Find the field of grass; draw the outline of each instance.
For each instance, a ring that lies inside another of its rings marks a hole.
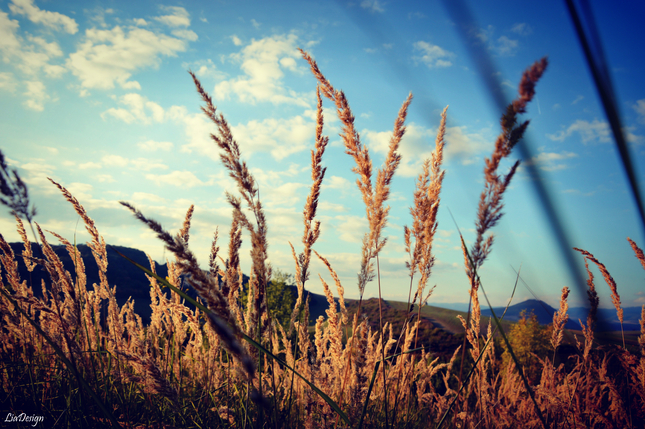
[[[594,338],[594,313],[598,303],[592,276],[588,283],[592,310],[572,355],[564,362],[558,357],[564,343],[568,290],[564,289],[550,330],[530,330],[530,319],[512,326],[505,322],[491,324],[480,316],[480,297],[485,297],[485,283],[477,274],[493,247],[492,229],[503,215],[502,198],[519,164],[517,160],[505,174],[497,171],[501,161],[509,156],[529,123],[518,121],[547,66],[546,58],[533,64],[523,73],[516,98],[501,117],[501,130],[484,170],[484,186],[475,223],[477,238],[470,249],[461,240],[473,311],[467,314],[425,305],[433,292],[427,286],[435,261],[432,248],[444,172],[442,168],[446,109],[443,113],[434,151],[419,174],[412,209],[412,226],[404,228],[412,300],[411,304],[361,299],[367,283],[378,279],[379,253],[386,244],[383,231],[387,222],[389,187],[401,159],[398,152],[411,95],[403,104],[396,119],[386,161],[373,178],[370,152],[361,142],[347,98],[330,84],[308,53],[301,51],[318,82],[316,145],[312,153],[312,186],[304,208],[303,249],[293,250],[298,296],[290,322],[283,327],[272,318],[266,297],[271,275],[266,235],[267,225],[256,185],[225,119],[192,73],[205,113],[219,130],[212,138],[221,150],[221,160],[238,186],[237,193],[226,195],[234,211],[227,248],[220,253],[217,234],[213,242],[208,273],[200,269],[189,246],[192,205],[177,236],[126,202],[121,203],[154,232],[176,259],[168,265],[168,278],[156,275],[154,261],[144,268],[150,282],[152,315],[149,324],[144,324],[130,302],[119,306],[107,281],[107,245],[83,205],[62,185],[52,181],[85,222],[100,281],[89,286],[85,269],[74,243],[52,231],[75,262],[73,274],[65,270],[37,222],[35,229],[44,257],[34,257],[22,220],[16,215],[17,227],[26,247],[19,256],[0,235],[0,260],[7,281],[0,286],[2,409],[39,420],[44,427],[201,428],[479,428],[642,427],[645,423],[645,320],[637,340],[638,348],[630,352],[622,335],[620,345],[598,346]],[[322,97],[332,102],[343,125],[342,137],[347,154],[353,158],[369,226],[364,239],[358,277],[359,301],[344,301],[344,288],[329,261],[314,250],[320,227],[315,215],[325,172],[323,157],[328,138],[323,135]],[[335,291],[322,281],[329,307],[310,331],[308,301],[303,298],[312,257],[318,258],[329,270]],[[32,269],[39,265],[51,278],[51,288],[36,298],[33,289],[42,287],[19,277],[15,263],[19,257]],[[250,235],[252,257],[246,307],[239,301],[243,278],[239,255],[242,233]],[[599,266],[611,288],[613,280],[604,266],[589,253],[579,249],[585,261]],[[180,275],[199,294],[197,302],[184,292]],[[438,343],[457,340],[449,353],[435,353]],[[645,268],[643,252],[632,242],[637,257]],[[612,297],[620,314],[618,293],[613,282]],[[459,336],[450,335],[432,325],[433,321]],[[433,346],[422,339],[440,338]],[[168,299],[161,288],[173,291]]]

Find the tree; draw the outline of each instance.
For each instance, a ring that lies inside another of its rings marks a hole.
[[[272,318],[280,323],[284,328],[288,327],[295,302],[291,288],[288,286],[294,284],[294,276],[278,269],[273,272],[271,281],[267,287],[267,306]],[[240,300],[246,311],[248,297],[248,282],[244,284],[244,289],[240,294]]]
[[[508,339],[513,351],[527,378],[530,384],[536,385],[540,379],[542,365],[538,365],[538,358],[545,359],[551,349],[550,344],[550,335],[549,328],[540,325],[536,316],[532,311],[527,319],[526,310],[522,310],[519,321],[513,326],[508,334]],[[512,359],[505,342],[504,341],[502,345],[504,349],[503,358],[504,368]]]

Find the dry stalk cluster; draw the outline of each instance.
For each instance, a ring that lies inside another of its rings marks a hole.
[[[519,165],[516,161],[505,175],[497,172],[502,159],[508,157],[529,123],[517,119],[533,96],[535,85],[546,68],[546,59],[535,63],[522,76],[518,98],[510,105],[501,120],[502,131],[485,166],[485,188],[481,195],[476,223],[477,237],[469,253],[462,241],[473,309],[470,320],[461,319],[465,330],[464,346],[443,362],[429,351],[417,349],[420,310],[432,292],[426,290],[435,260],[432,250],[444,172],[442,168],[447,110],[442,113],[434,150],[416,181],[411,227],[403,229],[410,279],[409,310],[401,333],[386,322],[374,331],[357,309],[352,318],[344,302],[344,287],[327,258],[313,249],[321,230],[316,215],[325,173],[322,160],[329,139],[323,135],[322,95],[334,103],[343,126],[341,135],[347,152],[356,162],[355,171],[370,227],[364,238],[358,280],[361,302],[366,285],[378,275],[378,254],[384,248],[390,184],[401,158],[398,150],[411,97],[406,98],[396,119],[385,163],[372,181],[372,161],[355,128],[352,112],[343,92],[335,89],[308,54],[301,50],[318,83],[316,140],[311,155],[313,183],[304,208],[303,251],[293,250],[298,298],[288,327],[271,318],[267,306],[267,288],[272,278],[268,256],[267,225],[256,185],[224,116],[218,112],[195,75],[191,74],[204,105],[203,111],[218,128],[212,139],[222,149],[221,160],[238,186],[239,196],[226,193],[233,212],[227,256],[221,257],[215,231],[207,272],[200,269],[196,258],[188,247],[192,205],[176,237],[128,203],[121,203],[157,234],[176,259],[169,263],[168,283],[178,288],[185,277],[209,312],[188,306],[178,293],[164,294],[160,280],[149,274],[152,318],[147,326],[134,311],[132,300],[119,307],[114,287],[107,284],[107,245],[82,205],[63,186],[51,180],[83,220],[92,239],[89,245],[99,268],[100,282],[87,286],[85,268],[74,244],[50,231],[66,248],[74,262],[74,273],[67,272],[37,222],[42,258],[34,256],[21,219],[15,219],[26,249],[18,256],[0,234],[1,261],[4,280],[0,299],[2,372],[3,407],[37,406],[50,423],[61,417],[60,404],[68,403],[68,425],[143,427],[268,427],[282,428],[371,427],[432,427],[450,412],[445,426],[465,428],[568,427],[639,427],[645,419],[645,305],[641,322],[640,355],[621,347],[594,347],[594,323],[598,300],[589,268],[589,295],[592,309],[571,362],[556,362],[556,352],[562,347],[569,289],[562,290],[560,309],[553,318],[551,341],[553,359],[540,359],[540,381],[527,387],[513,361],[505,366],[494,348],[492,325],[481,335],[478,291],[482,285],[477,272],[492,249],[493,237],[490,231],[502,216],[502,197]],[[309,326],[309,301],[304,299],[305,283],[309,281],[312,252],[328,268],[340,301],[337,306],[332,289],[319,275],[329,306],[326,313]],[[27,280],[19,278],[17,261],[21,256],[30,271],[41,265],[52,281],[48,288],[43,281],[39,298]],[[239,253],[244,232],[250,235],[252,263],[248,285],[243,285]],[[622,323],[622,311],[616,285],[606,268],[591,253],[577,249],[600,269],[612,292],[612,298]],[[70,371],[87,382],[112,415],[112,421],[104,417],[70,375]],[[644,252],[629,239],[636,255],[645,268]],[[248,287],[248,305],[240,303],[240,291]],[[470,379],[461,374],[464,365],[475,368]],[[337,404],[347,421],[330,405]],[[150,272],[155,273],[155,263],[150,259]]]

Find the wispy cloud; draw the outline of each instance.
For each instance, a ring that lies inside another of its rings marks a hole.
[[[526,23],[515,23],[511,29],[511,33],[512,32],[521,36],[527,36],[533,33],[533,28],[529,25]]]
[[[14,92],[16,88],[23,88],[22,95],[26,96],[23,105],[29,109],[43,112],[46,102],[56,99],[48,91],[43,79],[59,78],[66,72],[65,68],[57,64],[52,64],[52,60],[62,57],[63,53],[57,41],[48,41],[39,36],[34,36],[28,33],[23,37],[18,34],[20,27],[18,21],[9,19],[9,15],[0,10],[0,54],[4,63],[16,69],[18,73],[3,72],[0,81],[0,87]],[[16,10],[21,14],[25,14],[35,12],[29,8],[31,2],[19,2],[20,6]]]
[[[190,20],[189,15],[185,8],[181,7],[171,6],[161,6],[160,4],[159,8],[168,14],[165,15],[154,17],[155,20],[171,27],[188,27],[190,24]]]
[[[300,59],[296,44],[298,37],[294,34],[288,35],[276,35],[258,40],[254,40],[240,52],[229,56],[232,61],[240,64],[243,75],[229,80],[224,80],[216,85],[213,94],[215,99],[224,100],[235,94],[241,102],[252,104],[259,102],[270,102],[276,105],[281,104],[293,104],[308,107],[309,103],[303,99],[303,95],[287,89],[282,82],[285,70],[304,74],[307,69],[298,66],[296,61]]]
[[[232,41],[235,46],[241,46],[243,44],[240,38],[235,35],[230,36],[230,37]]]
[[[448,67],[452,65],[450,59],[456,56],[451,52],[446,50],[436,45],[423,41],[416,41],[413,45],[415,51],[420,51],[421,55],[412,57],[414,61],[426,64],[429,68],[442,67]]]
[[[553,153],[555,152],[542,152],[522,165],[535,165],[545,171],[554,171],[566,169],[570,167],[563,161],[578,157],[578,154],[571,152]]]
[[[495,26],[489,25],[485,28],[481,28],[473,32],[474,37],[480,40],[494,54],[500,56],[514,56],[517,52],[519,45],[518,40],[512,39],[505,35],[503,35],[495,39],[494,37],[495,31]],[[510,30],[516,34],[520,34],[516,32],[523,28],[520,23],[520,27],[514,27]]]
[[[13,0],[9,7],[12,12],[17,15],[24,15],[32,22],[36,24],[40,24],[53,30],[64,31],[69,34],[75,34],[78,30],[78,26],[75,20],[65,15],[55,12],[42,10],[33,4],[33,1],[29,0]]]
[[[406,126],[406,132],[401,142],[400,151],[402,158],[397,174],[406,177],[415,177],[421,172],[423,161],[430,156],[435,147],[436,129],[427,128],[410,121]],[[480,154],[490,148],[491,142],[485,138],[483,131],[475,132],[464,126],[446,127],[445,140],[450,143],[445,146],[444,155],[447,161],[455,160],[465,165],[475,162]],[[361,134],[371,150],[384,155],[387,153],[392,131],[377,132],[369,130],[363,130]]]
[[[24,105],[30,109],[37,111],[43,111],[45,102],[52,98],[45,92],[45,85],[40,81],[27,81],[24,82],[26,86],[26,90],[23,94],[27,97],[26,98]]]
[[[239,124],[232,127],[233,132],[236,137],[242,146],[249,155],[256,152],[270,152],[274,159],[280,160],[290,155],[307,149],[314,139],[315,123],[307,121],[301,116],[296,116],[284,119],[269,118],[262,121],[253,120],[243,124]]]
[[[77,51],[71,54],[66,62],[67,66],[80,80],[82,88],[111,89],[117,84],[123,89],[141,89],[139,82],[134,80],[129,80],[133,73],[148,67],[158,67],[161,56],[176,56],[177,52],[185,51],[188,45],[187,40],[169,36],[163,33],[135,27],[125,29],[117,26],[110,30],[88,29],[85,34],[84,40],[80,45]]]
[[[334,217],[334,230],[340,240],[351,243],[362,243],[364,234],[369,230],[368,224],[366,218],[363,216],[349,215],[339,215]]]
[[[136,93],[130,93],[123,96],[118,99],[119,103],[126,106],[125,108],[111,108],[102,113],[101,116],[104,120],[109,116],[123,121],[129,124],[135,122],[139,122],[145,124],[149,124],[153,122],[162,123],[164,119],[164,109],[157,103],[150,101],[146,98]]]
[[[203,186],[207,184],[199,179],[190,171],[174,171],[166,175],[150,174],[146,174],[146,179],[150,180],[160,185],[162,184],[186,188],[191,188],[197,186]]]
[[[519,41],[511,39],[506,36],[500,36],[491,46],[493,51],[497,54],[501,56],[511,56],[515,55],[518,49]]]
[[[595,119],[591,122],[584,120],[577,120],[573,123],[565,130],[561,130],[554,134],[547,134],[548,138],[554,141],[563,141],[575,133],[580,136],[582,143],[586,144],[591,142],[606,143],[611,142],[609,126],[606,122]]]
[[[182,68],[187,69],[191,69],[198,77],[203,78],[207,77],[213,79],[223,80],[226,76],[224,72],[219,71],[216,66],[210,58],[205,60],[199,60],[192,62],[188,62],[182,63]]]
[[[632,105],[632,107],[636,112],[638,116],[638,121],[643,124],[645,124],[645,99],[639,99],[641,100],[637,100],[636,104]]]
[[[363,0],[360,5],[364,9],[366,9],[373,13],[376,12],[381,13],[385,12],[383,5],[380,1],[376,0]]]
[[[149,152],[154,152],[158,150],[164,151],[168,151],[172,149],[174,145],[170,142],[165,141],[163,142],[151,140],[148,140],[143,142],[137,143],[137,147],[144,151]]]
[[[111,166],[124,167],[129,163],[128,159],[118,155],[106,155],[102,157],[101,161],[102,161],[104,165]]]

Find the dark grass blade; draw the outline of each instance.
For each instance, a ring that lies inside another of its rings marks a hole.
[[[370,395],[374,385],[380,363],[394,358],[402,355],[412,353],[418,351],[423,350],[423,347],[420,347],[397,354],[389,356],[384,359],[377,361],[374,368],[373,373],[367,393],[363,408],[357,429],[361,429],[363,425],[364,417],[366,413]]]
[[[468,383],[470,378],[474,372],[479,362],[484,355],[484,353],[489,345],[498,329],[496,325],[495,330],[489,339],[485,344],[477,360],[476,360],[464,381],[461,385],[459,390],[457,394],[452,400],[450,405],[442,417],[437,427],[439,429],[442,427],[444,422],[449,415],[457,399],[460,395],[462,390]],[[503,319],[511,303],[515,293],[520,276],[518,271],[514,287],[511,296],[503,313],[499,319],[500,323]]]
[[[479,28],[476,23],[471,13],[470,8],[464,0],[444,0],[443,2],[452,20],[457,23],[457,28],[465,46],[468,50],[483,82],[494,102],[494,106],[499,112],[504,112],[508,103],[503,94],[498,71],[485,46],[472,37],[472,31]],[[570,235],[564,227],[562,219],[557,209],[551,192],[546,183],[541,172],[533,163],[526,162],[522,165],[527,169],[536,195],[543,210],[544,215],[551,228],[553,238],[557,242],[560,254],[565,263],[577,291],[581,297],[586,296],[586,283],[582,268],[576,261],[571,242]],[[534,156],[527,135],[517,143],[522,159],[526,161],[531,160]]]
[[[584,0],[580,0],[582,12],[584,17],[588,33],[584,30],[582,21],[573,0],[564,0],[571,17],[572,21],[590,70],[603,107],[611,128],[629,185],[639,213],[643,229],[645,233],[645,211],[634,167],[631,160],[630,152],[623,133],[617,101],[597,29],[588,2]]]
[[[272,358],[282,366],[287,368],[309,385],[321,398],[327,402],[330,406],[347,425],[351,425],[349,419],[339,406],[327,395],[312,383],[288,365],[288,364],[265,348],[255,340],[243,333],[241,333],[244,340],[256,348],[261,352]],[[174,286],[148,269],[137,263],[110,246],[115,252],[154,278],[163,285],[167,287],[198,308],[210,317],[219,318],[214,312],[202,304],[199,303],[184,292]],[[226,323],[220,319],[221,323]]]
[[[547,425],[541,410],[538,405],[533,392],[525,376],[521,365],[515,355],[511,345],[504,331],[500,321],[496,315],[484,289],[478,274],[474,268],[473,271],[473,275],[478,279],[480,286],[491,312],[492,316],[493,317],[501,335],[505,342],[521,377],[528,392],[533,402],[538,415],[544,428],[546,429]],[[463,237],[460,232],[460,236],[463,248],[464,248],[471,267],[475,266],[464,242]]]
[[[113,428],[121,428],[121,426],[113,415],[103,403],[98,396],[81,375],[73,364],[65,356],[63,352],[53,340],[42,330],[38,324],[27,315],[6,290],[3,286],[0,291],[12,304],[17,311],[21,313],[26,319],[47,342],[51,345],[58,357],[75,377],[83,389],[87,391],[106,417],[110,420]]]

